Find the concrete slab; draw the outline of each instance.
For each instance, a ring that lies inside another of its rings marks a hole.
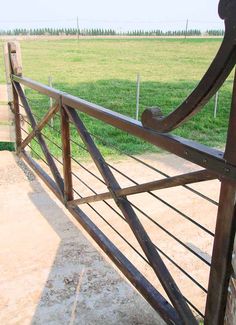
[[[6,102],[6,103],[8,102],[7,89],[7,85],[0,85],[0,102]]]
[[[7,105],[0,105],[0,122],[6,121],[10,123],[8,124],[12,123],[13,119],[13,114],[9,108],[9,106]]]
[[[111,263],[67,212],[64,208],[36,177],[10,152],[0,152],[0,200],[1,204],[0,227],[0,324],[8,325],[13,324],[43,324],[61,325],[68,324],[88,325],[147,324],[164,324],[153,310],[146,302],[114,268]]]
[[[15,140],[14,126],[10,125],[0,124],[0,142],[14,142]]]
[[[0,142],[14,142],[15,140],[15,132],[13,124],[13,115],[9,108],[9,106],[4,104],[5,105],[0,105]],[[7,86],[5,85],[0,85],[0,102],[5,102],[6,104],[8,100],[7,93]]]

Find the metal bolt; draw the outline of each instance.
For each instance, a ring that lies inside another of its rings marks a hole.
[[[186,151],[183,153],[187,156],[188,156],[188,152]]]
[[[230,171],[230,169],[229,168],[225,168],[225,173],[229,173]]]
[[[207,163],[207,159],[203,159],[203,163],[206,164]]]

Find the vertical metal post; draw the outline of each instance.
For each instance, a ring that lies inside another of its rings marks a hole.
[[[218,117],[217,116],[218,106],[219,92],[218,90],[215,96],[215,100],[214,113],[214,118]]]
[[[65,110],[61,104],[60,102],[61,127],[61,134],[62,146],[63,164],[64,186],[64,202],[65,204],[69,201],[73,200],[73,189],[72,180],[71,157],[70,136],[69,118]]]
[[[140,75],[138,72],[137,76],[136,89],[136,120],[140,119],[139,118],[139,107],[140,91]]]
[[[51,74],[48,78],[48,83],[49,87],[52,87],[52,79]],[[49,98],[50,108],[53,106],[53,99],[51,97]],[[52,128],[54,125],[54,121],[53,116],[50,121]]]
[[[229,281],[232,271],[231,261],[236,227],[236,212],[235,208],[236,194],[236,182],[222,177],[221,182],[221,188],[219,206],[216,227],[210,275],[206,307],[205,320],[205,325],[223,325],[224,321],[226,306]],[[236,166],[236,150],[235,146],[236,130],[236,74],[235,74],[233,95],[229,126],[226,146],[224,158],[229,164]],[[229,172],[227,169],[225,173]]]

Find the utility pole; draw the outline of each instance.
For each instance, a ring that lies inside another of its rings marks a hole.
[[[189,21],[188,18],[186,22],[185,35],[185,40],[187,38],[188,28]]]
[[[79,40],[79,20],[77,15],[77,40]]]

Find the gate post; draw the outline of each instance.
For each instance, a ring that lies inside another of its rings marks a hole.
[[[236,224],[236,183],[234,180],[230,180],[222,176],[221,183],[221,187],[219,205],[216,226],[214,245],[213,249],[211,269],[210,274],[207,299],[205,317],[205,325],[223,325],[225,321],[227,299],[228,295],[229,281],[232,274],[232,255],[235,236]],[[236,148],[235,144],[236,134],[236,73],[235,73],[233,94],[232,97],[232,102],[227,139],[224,157],[225,161],[231,165],[236,167]],[[229,173],[230,169],[225,169],[225,174]]]
[[[18,149],[20,145],[22,140],[21,129],[21,117],[20,119],[21,114],[20,110],[19,99],[18,95],[12,83],[11,76],[12,74],[20,76],[22,75],[21,56],[21,52],[19,43],[13,42],[8,42],[4,47],[5,67],[7,80],[8,90],[8,94],[9,104],[14,106],[10,108],[12,108],[13,109],[15,125],[16,150],[17,149]]]
[[[232,255],[232,261],[233,273],[230,279],[230,281],[228,291],[227,305],[226,309],[225,320],[225,325],[229,325],[236,324],[236,237],[235,237],[233,254]]]

